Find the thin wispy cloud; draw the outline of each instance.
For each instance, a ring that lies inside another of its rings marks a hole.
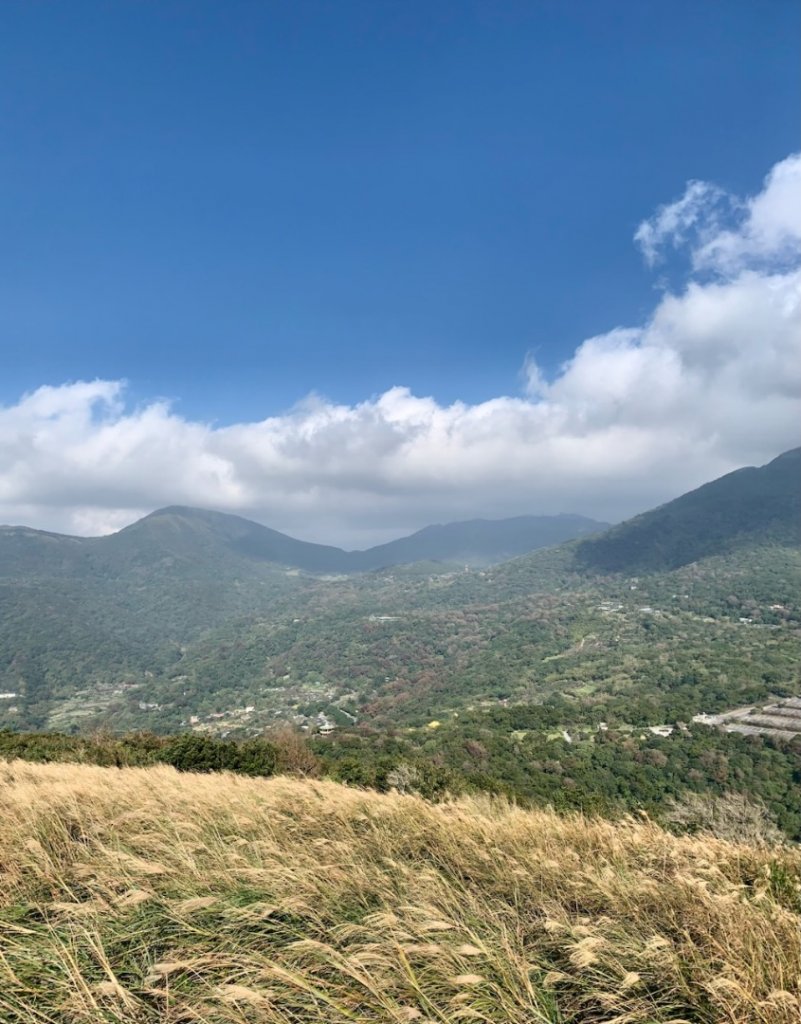
[[[687,246],[689,240],[713,236],[719,233],[721,222],[726,215],[730,215],[734,198],[712,183],[694,180],[688,183],[684,193],[679,199],[661,206],[652,216],[640,223],[633,238],[639,247],[647,264],[652,267],[663,259],[666,248],[679,249]]]

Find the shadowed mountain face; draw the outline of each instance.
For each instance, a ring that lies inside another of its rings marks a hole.
[[[801,447],[787,452],[760,468],[743,468],[711,482],[668,503],[616,526],[597,537],[582,541],[577,548],[577,564],[586,569],[601,572],[638,572],[673,569],[712,555],[723,554],[737,548],[765,542],[798,545],[801,540]]]
[[[117,575],[168,563],[176,574],[209,572],[240,575],[250,565],[267,563],[314,573],[342,573],[361,572],[422,561],[453,562],[484,566],[603,529],[607,525],[581,516],[567,515],[548,517],[526,516],[497,521],[481,520],[428,527],[407,537],[363,551],[347,552],[338,548],[301,541],[236,515],[176,506],[159,510],[115,534],[98,538],[75,538],[17,527],[0,527],[0,565],[3,575],[54,574],[59,576],[108,574]]]

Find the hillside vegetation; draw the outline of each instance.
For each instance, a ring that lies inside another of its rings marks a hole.
[[[346,551],[336,547],[302,541],[237,515],[183,506],[172,506],[157,510],[114,534],[98,537],[73,537],[17,526],[0,526],[0,559],[4,575],[19,579],[44,576],[79,581],[99,576],[132,577],[155,568],[171,567],[179,576],[191,565],[197,580],[221,571],[227,576],[260,577],[264,563],[316,574],[367,572],[426,560],[487,565],[601,530],[610,525],[580,515],[524,516],[495,520],[475,520],[429,526],[405,537],[361,551]]]
[[[0,728],[72,731],[146,729],[164,733],[193,727],[256,736],[279,721],[315,730],[320,723],[419,726],[460,713],[479,701],[537,704],[554,694],[593,705],[594,718],[608,721],[622,708],[638,711],[632,725],[655,725],[798,692],[798,624],[801,619],[801,481],[799,452],[789,452],[760,469],[742,469],[591,540],[576,540],[478,570],[432,562],[374,572],[314,576],[287,565],[339,549],[317,549],[235,516],[178,508],[164,509],[107,538],[75,539],[18,528],[0,528]],[[540,543],[587,531],[592,524],[567,516],[546,520],[530,518],[434,527],[376,550],[379,565],[401,558],[524,550],[538,530]],[[579,708],[559,725],[585,725],[586,708]]]
[[[784,453],[764,466],[739,469],[607,531],[598,538],[589,538],[578,545],[577,563],[594,571],[635,573],[677,568],[706,557],[722,554],[754,542],[763,543],[767,538],[777,543],[797,546],[801,540],[801,447]]]
[[[668,1024],[796,1024],[801,1006],[801,853],[795,848],[735,845],[708,837],[673,837],[645,819],[617,823],[518,808],[482,797],[432,805],[414,797],[369,793],[322,781],[181,775],[169,768],[119,769],[14,762],[0,766],[0,796],[4,809],[0,841],[0,1019],[6,1024],[135,1024],[147,1022],[222,1024],[326,1024],[483,1021],[487,1024]]]
[[[372,576],[357,573],[395,561],[452,557],[484,563],[586,533],[601,525],[575,516],[537,517],[437,527],[370,552],[353,552],[307,544],[236,516],[174,507],[153,514],[108,538],[73,538],[17,527],[0,527],[0,693],[13,693],[13,703],[0,702],[0,728],[61,728],[104,722],[117,728],[132,724],[174,730],[186,716],[167,692],[172,678],[194,673],[191,652],[204,659],[204,639],[216,650],[225,645],[226,633],[245,638],[255,624],[255,646],[262,644],[265,625],[269,646],[280,651],[283,627],[304,616],[306,606],[336,604],[342,595],[347,615],[355,591],[357,604],[368,605],[372,599]],[[248,696],[251,669],[243,663],[242,672],[222,659],[212,671],[218,679],[199,679],[200,691],[232,689],[240,700]],[[427,577],[444,571],[444,565],[430,563],[426,572],[413,571],[408,587],[425,588]],[[171,705],[167,715],[138,714],[138,703]],[[127,721],[114,721],[107,708],[123,704]],[[407,588],[391,586],[396,601]],[[271,681],[270,674],[258,680],[260,690]],[[314,573],[340,573],[333,578],[308,575]]]

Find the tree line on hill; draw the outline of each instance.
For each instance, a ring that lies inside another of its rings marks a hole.
[[[186,772],[230,772],[263,777],[286,773],[328,778],[365,788],[413,792],[433,800],[464,793],[487,792],[506,796],[527,806],[548,805],[562,811],[581,811],[610,817],[641,811],[663,818],[673,804],[691,794],[716,798],[735,793],[765,809],[788,837],[801,841],[801,737],[789,743],[756,736],[735,736],[698,726],[668,737],[608,730],[567,740],[560,734],[540,731],[544,719],[560,720],[560,709],[545,704],[537,721],[538,729],[531,729],[533,709],[497,709],[491,717],[477,712],[435,729],[414,734],[369,730],[312,739],[285,727],[267,736],[237,741],[193,732],[164,737],[144,732],[121,735],[68,736],[63,734],[0,732],[0,758],[47,762],[67,761],[121,767],[167,764]]]

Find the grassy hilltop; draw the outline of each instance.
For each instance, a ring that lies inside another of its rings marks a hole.
[[[619,823],[519,809],[484,797],[433,805],[411,796],[383,795],[320,781],[181,774],[166,766],[121,770],[81,765],[9,763],[0,765],[0,1020],[5,1024],[83,1024],[153,1022],[192,1024],[259,1024],[482,1021],[486,1024],[677,1023],[708,1024],[796,1024],[801,993],[801,852],[798,848],[736,845],[708,837],[675,837],[643,818]]]

